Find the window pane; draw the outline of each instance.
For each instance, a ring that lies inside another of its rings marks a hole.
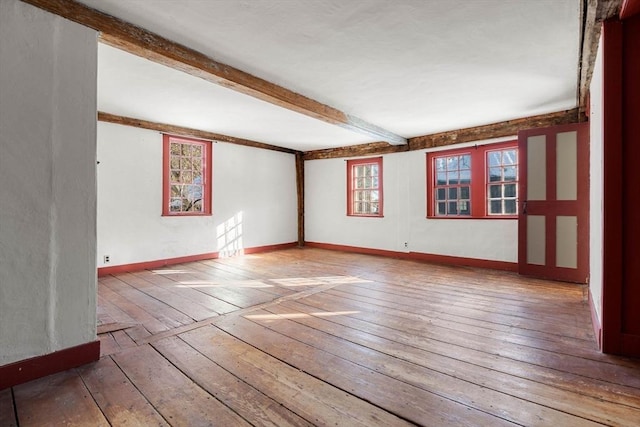
[[[504,165],[513,165],[517,164],[517,150],[507,150],[503,151],[503,158],[502,160]]]
[[[468,155],[464,155],[460,156],[460,160],[459,167],[462,170],[469,170],[471,167],[471,156],[467,154]]]
[[[488,153],[488,163],[490,167],[501,166],[502,164],[502,152],[498,151],[493,151]]]
[[[449,188],[448,191],[448,199],[451,200],[457,200],[458,196],[457,194],[458,190],[457,188]]]
[[[436,158],[435,161],[436,167],[436,171],[445,171],[446,169],[446,163],[445,158]]]
[[[458,156],[454,156],[452,157],[447,157],[447,169],[450,171],[454,170],[458,170]]]
[[[378,166],[376,165],[371,165],[371,175],[374,176],[378,176]]]
[[[198,157],[202,157],[202,152],[203,146],[198,144],[199,145],[193,145],[192,147],[191,154],[194,156]]]
[[[458,204],[459,214],[462,215],[470,215],[470,202],[466,201],[459,201]]]
[[[181,195],[181,186],[177,185],[172,185],[171,188],[171,197],[180,197]]]
[[[490,168],[489,171],[489,182],[498,182],[502,180],[502,174],[501,176],[502,168],[497,167],[499,168]]]
[[[490,185],[489,188],[490,188],[490,192],[489,197],[492,198],[501,198],[502,196],[502,185]]]
[[[491,200],[490,203],[490,213],[494,214],[498,214],[502,213],[502,200]]]
[[[508,167],[504,167],[504,180],[507,181],[515,181],[517,176],[516,171],[516,167],[512,166]]]
[[[190,156],[191,154],[191,145],[189,144],[181,144],[182,148],[182,155],[185,156]]]
[[[460,199],[466,200],[470,199],[470,187],[460,187]]]
[[[179,212],[181,209],[182,204],[181,200],[183,199],[179,198],[172,198],[170,202],[170,211],[175,212]]]
[[[379,204],[376,202],[372,202],[370,206],[370,213],[373,214],[377,214],[379,213],[378,206],[379,208]]]
[[[174,158],[171,158],[170,165],[171,169],[180,169],[180,158],[176,158],[178,157]]]
[[[379,198],[379,194],[378,190],[373,190],[369,192],[370,196],[370,200],[371,200],[375,202],[379,201],[378,196]]]
[[[452,215],[457,215],[457,201],[452,201],[454,202],[448,202],[448,210],[447,214]]]
[[[181,152],[181,148],[179,143],[171,143],[170,146],[170,153],[173,155],[179,155]]]
[[[374,177],[373,179],[372,177],[372,188],[378,188],[379,177],[378,179],[378,177]]]
[[[437,203],[437,214],[440,215],[446,215],[446,203],[442,202],[438,202],[440,203]]]
[[[516,197],[516,184],[505,184],[504,187],[504,197]]]
[[[447,174],[448,184],[450,185],[454,185],[458,184],[459,180],[459,174],[456,170],[455,172],[448,172]]]
[[[446,200],[445,194],[446,196],[446,190],[443,188],[439,188],[436,192],[436,200]]]
[[[505,200],[504,202],[505,214],[517,214],[517,209],[516,200]]]
[[[437,175],[437,185],[446,185],[446,172],[438,172]]]

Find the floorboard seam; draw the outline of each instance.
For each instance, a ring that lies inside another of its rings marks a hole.
[[[232,312],[219,315],[197,322],[179,327],[150,336],[135,342],[139,345],[149,344],[165,338],[178,335],[192,330],[211,325],[214,325],[222,320],[234,317],[241,316],[254,311],[264,309],[287,301],[296,300],[329,290],[343,284],[344,283],[326,283],[307,290],[288,295],[283,296],[271,301],[266,302],[243,308]]]

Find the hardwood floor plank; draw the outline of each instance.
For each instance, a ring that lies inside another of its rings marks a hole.
[[[214,327],[206,327],[182,334],[180,337],[201,353],[217,364],[315,425],[327,426],[332,425],[367,426],[387,425],[392,426],[410,425],[411,424],[377,407],[355,397],[333,386],[306,374],[241,341]]]
[[[390,426],[416,424],[432,426],[451,425],[524,425],[583,426],[592,424],[637,427],[640,423],[640,361],[600,353],[595,346],[585,286],[521,277],[514,273],[443,265],[311,248],[297,249],[181,264],[167,268],[99,278],[97,320],[100,332],[102,359],[97,363],[0,391],[0,425],[130,425],[306,425]]]
[[[150,346],[146,345],[121,351],[112,357],[119,367],[134,385],[170,425],[213,425],[238,426],[249,425],[246,421],[196,384],[171,364]]]
[[[385,314],[383,318],[384,324],[400,330],[404,329],[418,337],[424,337],[481,351],[491,355],[506,357],[535,365],[567,372],[596,380],[609,381],[616,376],[616,383],[635,388],[640,388],[640,378],[638,368],[613,365],[573,356],[569,354],[560,354],[510,342],[511,337],[508,333],[498,337],[497,333],[477,335],[457,330],[453,330],[435,325],[432,319],[426,318],[416,314],[387,308],[376,304],[342,298],[342,294],[332,290],[322,295],[316,295],[312,296],[313,301],[329,297],[329,304],[336,304],[334,309],[360,311],[356,316],[360,319],[375,322],[381,318],[380,314]]]
[[[236,289],[253,288],[258,289],[262,292],[278,296],[285,295],[293,291],[276,286],[268,280],[262,275],[255,272],[246,275],[244,271],[239,271],[239,274],[230,274],[226,278],[226,273],[221,272],[220,268],[215,268],[202,262],[188,263],[188,268],[195,280],[187,280],[186,283],[194,282],[196,285],[201,284],[222,287],[227,287]]]
[[[154,334],[169,329],[168,326],[134,303],[125,297],[114,291],[113,292],[104,280],[99,286],[101,292],[111,303],[115,305],[127,315],[132,323],[138,323],[145,326],[143,327]]]
[[[0,391],[0,426],[9,427],[18,427],[17,421],[15,417],[15,411],[13,401],[12,388],[7,388]]]
[[[385,338],[334,323],[340,316],[321,317],[317,311],[307,310],[302,311],[292,310],[289,306],[274,306],[268,311],[290,321],[272,321],[270,316],[245,316],[251,320],[283,334],[353,361],[380,372],[385,372],[406,382],[444,393],[449,387],[450,399],[468,398],[477,405],[484,401],[490,407],[486,411],[495,410],[502,414],[512,413],[518,418],[511,421],[528,425],[538,421],[544,424],[568,425],[565,413],[583,419],[579,425],[587,420],[605,424],[623,425],[635,419],[640,419],[640,396],[636,394],[635,399],[624,399],[624,404],[634,404],[635,408],[612,408],[611,402],[622,403],[623,399],[618,399],[604,388],[595,396],[588,395],[582,387],[569,387],[559,388],[498,370],[487,368],[471,363],[472,356],[462,349],[457,352],[457,358],[448,357],[400,342],[394,333]],[[550,412],[546,419],[540,412],[528,420],[522,418],[526,407],[532,403],[542,406],[541,412],[546,414],[549,407],[561,413]],[[509,408],[509,398],[491,397],[492,391],[514,397]],[[372,357],[362,349],[371,349],[379,353],[376,357]],[[496,363],[497,367],[510,361],[502,359]],[[292,327],[292,323],[304,325],[304,329]],[[472,386],[455,385],[464,381]],[[616,400],[603,401],[605,396]],[[416,369],[417,366],[428,370]],[[430,384],[424,380],[429,378]]]
[[[193,319],[181,312],[173,308],[168,304],[162,301],[148,295],[140,291],[118,278],[118,276],[113,276],[104,280],[102,284],[132,302],[170,328],[176,327],[187,324],[193,323]]]
[[[559,389],[586,395],[598,400],[640,409],[640,389],[619,385],[612,386],[611,382],[600,381],[553,369],[542,367],[500,356],[488,355],[487,353],[445,342],[417,336],[405,330],[391,328],[383,325],[361,320],[349,314],[334,316],[335,312],[325,310],[306,300],[286,302],[277,307],[269,308],[270,313],[286,311],[306,313],[308,316],[295,316],[292,320],[310,326],[363,345],[369,341],[373,342],[369,345],[382,351],[386,348],[383,344],[390,340],[388,354],[403,358],[396,350],[400,348],[406,349],[406,358],[412,356],[415,351],[426,353],[418,364],[439,360],[440,366],[456,366],[456,362],[461,362],[518,378],[552,386]],[[358,331],[355,337],[351,330]],[[371,341],[365,338],[372,336]]]
[[[143,279],[162,287],[168,288],[173,292],[177,293],[193,302],[202,306],[206,309],[219,314],[229,313],[239,308],[238,307],[216,298],[199,290],[202,287],[208,286],[207,284],[189,283],[192,281],[182,280],[179,277],[175,280],[162,274],[162,270],[158,270],[154,272],[150,271],[144,271],[132,273]]]
[[[201,387],[220,400],[253,425],[280,427],[291,426],[312,426],[310,423],[288,409],[222,368],[177,337],[171,337],[152,344],[152,346]]]
[[[167,426],[168,424],[136,388],[131,383],[110,357],[104,357],[98,361],[78,369],[79,374],[98,405],[110,424],[116,426]]]
[[[120,351],[120,347],[115,340],[111,333],[108,333],[97,336],[100,341],[100,357],[107,356]]]
[[[592,332],[587,331],[584,327],[584,323],[580,326],[563,324],[561,329],[557,328],[559,322],[552,322],[545,317],[537,320],[511,316],[502,312],[480,310],[471,306],[464,307],[456,299],[454,306],[451,300],[443,303],[434,302],[429,299],[425,300],[419,300],[409,296],[395,295],[371,289],[366,289],[353,286],[345,286],[334,292],[341,292],[343,297],[367,301],[371,303],[387,307],[391,307],[410,312],[414,311],[419,314],[437,312],[444,312],[472,320],[478,320],[536,331],[556,331],[564,336],[586,340],[591,340]],[[587,320],[585,311],[583,321]],[[418,304],[417,301],[423,301],[423,304]]]
[[[79,376],[74,370],[70,370],[49,376],[23,384],[14,387],[15,401],[18,416],[19,426],[23,427],[36,426],[60,426],[64,425],[75,426],[110,426]]]
[[[199,321],[214,316],[218,313],[203,306],[191,300],[169,290],[171,287],[166,287],[157,286],[133,274],[119,274],[117,278],[143,293],[162,302],[170,307],[187,316],[193,321]]]
[[[421,366],[330,335],[283,318],[279,320],[273,315],[264,318],[264,311],[248,318],[262,320],[269,330],[251,321],[236,318],[216,325],[227,331],[294,366],[331,383],[347,387],[354,385],[349,391],[359,397],[377,404],[392,412],[419,424],[430,425],[436,422],[440,423],[451,414],[465,414],[465,418],[455,415],[448,423],[472,425],[495,425],[507,421],[515,424],[528,425],[539,423],[548,425],[583,426],[595,424],[511,395],[493,390],[485,384],[490,377],[490,373],[481,381],[475,382],[444,374],[439,369],[427,369]],[[367,381],[358,383],[357,378],[363,378]],[[492,415],[495,419],[488,418],[487,414]],[[412,403],[408,396],[416,400]]]

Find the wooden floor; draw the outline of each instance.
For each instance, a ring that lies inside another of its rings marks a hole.
[[[309,249],[295,249],[271,253],[185,264],[163,269],[100,278],[98,320],[103,357],[96,363],[0,391],[0,426],[123,425],[229,426],[254,425],[398,426],[415,424],[430,426],[489,426],[512,425],[543,426],[640,425],[640,361],[602,355],[595,348],[585,287],[524,278],[511,273],[441,266],[386,258]]]

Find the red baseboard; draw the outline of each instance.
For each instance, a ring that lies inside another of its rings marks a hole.
[[[150,261],[97,268],[98,277],[129,272],[141,271],[148,269],[155,269],[177,264],[213,259],[219,258],[219,252],[214,252],[173,258]],[[252,254],[292,248],[297,246],[297,242],[293,242],[281,244],[268,245],[250,248],[246,248],[242,250],[243,254]]]
[[[597,344],[599,350],[602,351],[602,329],[600,321],[598,317],[597,313],[592,296],[590,289],[588,295],[589,304],[591,313],[592,325]]]
[[[100,341],[96,340],[88,343],[47,354],[0,366],[0,390],[30,381],[39,378],[86,364],[98,360],[100,356]]]
[[[469,258],[414,252],[402,252],[350,246],[313,242],[305,242],[305,246],[338,251],[349,252],[390,257],[428,262],[436,264],[440,264],[473,267],[507,271],[518,272],[518,267],[517,263]]]

